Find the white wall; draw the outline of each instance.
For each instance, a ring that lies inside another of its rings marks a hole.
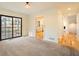
[[[79,12],[77,15],[77,21],[76,19],[77,23],[77,35],[79,38]]]
[[[29,25],[28,27],[29,23],[29,16],[24,14],[19,13],[11,11],[12,10],[5,9],[1,7],[0,8],[0,14],[7,15],[11,16],[22,17],[22,35],[24,36],[28,35],[28,31]]]
[[[32,34],[35,35],[35,17],[38,16],[44,16],[44,26],[45,24],[44,29],[44,39],[47,39],[52,40],[50,38],[54,39],[53,38],[55,39],[53,41],[57,42],[58,38],[61,34],[63,30],[61,29],[63,29],[62,24],[63,24],[62,20],[62,16],[59,12],[58,14],[58,10],[54,9],[47,9],[49,10],[38,12],[40,13],[32,14],[30,17],[30,25],[29,32],[30,32],[34,33]]]

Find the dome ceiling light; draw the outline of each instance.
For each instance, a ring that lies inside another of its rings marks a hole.
[[[29,2],[26,2],[25,6],[27,7],[25,8],[30,8],[31,6]]]

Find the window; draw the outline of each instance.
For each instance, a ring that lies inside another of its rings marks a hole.
[[[22,36],[22,19],[23,18],[10,16],[0,15],[0,19],[1,23],[0,26],[1,24],[0,32],[1,30],[0,35],[1,40],[11,38],[18,37]]]

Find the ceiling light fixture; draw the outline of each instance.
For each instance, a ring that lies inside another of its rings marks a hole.
[[[25,8],[30,8],[31,6],[29,2],[26,2],[25,6],[27,7]]]

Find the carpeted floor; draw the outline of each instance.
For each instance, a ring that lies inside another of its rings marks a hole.
[[[67,47],[64,47],[52,42],[48,41],[40,41],[35,39],[35,38],[21,37],[19,38],[11,39],[0,41],[0,55],[3,56],[66,56],[79,55],[79,52]]]

